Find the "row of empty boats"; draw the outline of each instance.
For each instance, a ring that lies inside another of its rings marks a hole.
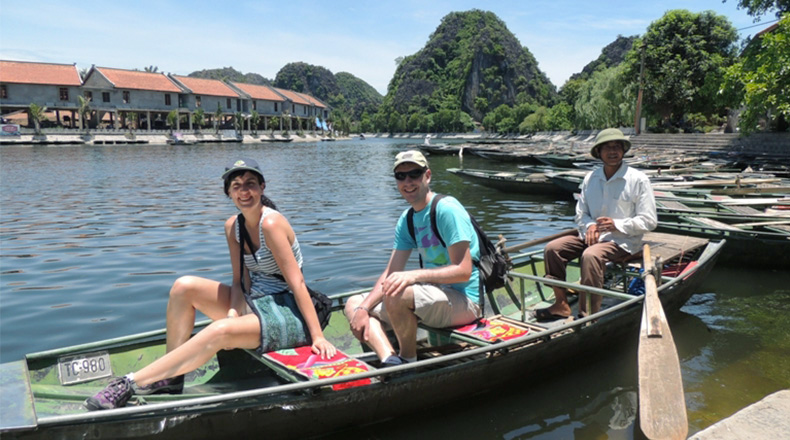
[[[704,153],[679,150],[649,151],[635,147],[630,150],[625,159],[628,164],[645,172],[651,178],[657,205],[660,231],[707,238],[713,240],[727,239],[727,244],[719,261],[752,266],[779,268],[790,267],[790,177],[781,163],[741,157],[736,153],[716,151]],[[451,145],[420,145],[421,149],[430,154],[455,154],[467,157],[471,155],[495,161],[512,163],[512,170],[501,170],[501,164],[489,169],[449,168],[450,172],[468,180],[503,191],[555,197],[573,197],[588,172],[601,163],[589,155],[590,143],[567,143],[537,142],[528,144],[511,144],[499,146],[467,144]]]

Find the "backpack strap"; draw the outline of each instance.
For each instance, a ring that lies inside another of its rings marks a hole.
[[[239,254],[240,276],[240,281],[242,292],[246,295],[246,289],[244,283],[244,269],[245,265],[244,258],[244,243],[251,240],[247,235],[244,217],[242,213],[237,214],[236,227],[238,228],[239,236],[239,242],[240,250]],[[250,249],[252,252],[252,248],[250,245]]]
[[[430,220],[431,228],[434,234],[439,240],[443,247],[447,247],[438,230],[437,224],[436,213],[438,202],[446,195],[436,194],[432,200],[430,207]],[[414,208],[410,208],[407,214],[407,225],[410,236],[416,242],[416,238],[414,226],[414,221],[413,217],[415,213]],[[420,254],[418,253],[420,268],[423,268],[423,262]]]

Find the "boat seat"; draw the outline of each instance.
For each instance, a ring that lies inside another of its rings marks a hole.
[[[691,211],[692,209],[688,206],[682,203],[677,201],[667,200],[657,200],[656,202],[662,206],[666,208],[676,210]]]
[[[449,328],[436,328],[419,323],[419,327],[429,332],[429,341],[434,345],[443,345],[449,342],[462,342],[478,346],[487,346],[498,342],[505,341],[526,335],[533,331],[543,331],[545,327],[523,322],[500,315],[496,315],[488,318],[483,318],[464,326]]]
[[[766,230],[767,229],[781,233],[788,234],[790,234],[790,225],[769,225],[771,226],[766,226]]]
[[[748,206],[727,205],[726,209],[735,213],[748,215],[755,214],[764,214],[764,212]]]
[[[727,224],[711,218],[701,217],[688,217],[689,220],[694,223],[703,226],[711,227],[711,228],[727,230],[732,231],[743,231],[743,229]]]
[[[261,355],[254,350],[244,350],[249,354],[273,370],[281,377],[291,382],[316,381],[375,370],[375,368],[360,359],[348,355],[339,350],[332,359],[323,359],[311,352],[311,346],[304,346],[295,348],[279,350],[265,353]],[[376,378],[367,378],[346,382],[333,384],[331,389],[336,390],[367,385],[375,382]]]

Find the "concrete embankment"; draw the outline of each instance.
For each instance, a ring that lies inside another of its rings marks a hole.
[[[52,146],[63,145],[128,145],[141,144],[164,145],[173,142],[175,138],[167,132],[137,132],[133,133],[125,132],[97,132],[87,133],[46,133],[42,135],[23,134],[16,136],[5,136],[0,139],[0,145],[48,145]],[[184,133],[177,137],[187,143],[211,143],[232,142],[251,143],[274,142],[319,142],[326,137],[319,134],[285,135],[281,134],[245,134],[241,136],[218,134],[213,133],[205,134]],[[340,137],[335,139],[340,140],[349,138]]]
[[[690,440],[770,440],[786,438],[790,438],[790,389],[774,393],[703,430],[691,436]]]

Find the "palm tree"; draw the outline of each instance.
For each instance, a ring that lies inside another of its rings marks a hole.
[[[237,132],[239,135],[243,129],[243,116],[241,112],[236,112],[234,115],[234,128]]]
[[[201,128],[204,123],[204,111],[201,107],[192,114],[192,118],[193,124],[195,127],[196,133],[199,133]]]
[[[126,118],[128,122],[128,126],[130,135],[133,134],[133,130],[135,127],[138,118],[138,114],[136,112],[132,112],[127,114]]]
[[[37,136],[41,134],[40,122],[44,119],[44,114],[48,108],[45,106],[40,106],[32,102],[29,106],[28,113],[29,119],[33,122],[34,126],[34,131]]]
[[[176,124],[179,117],[178,112],[175,108],[173,110],[169,112],[166,119],[169,126],[169,130],[171,135],[172,135],[174,127]]]
[[[215,118],[215,134],[219,134],[219,123],[221,116],[222,118],[223,113],[219,102],[217,102],[217,108],[214,114]]]
[[[144,70],[145,72],[154,73],[158,72],[158,67],[152,65],[148,67],[144,67]]]
[[[269,122],[270,124],[271,135],[274,136],[274,133],[276,129],[279,125],[281,120],[277,117],[272,117]]]
[[[90,106],[91,98],[87,98],[83,96],[78,96],[79,104],[78,108],[78,112],[80,120],[80,130],[85,128],[87,133],[88,129],[88,125],[87,120],[90,114],[91,110]]]
[[[251,113],[250,120],[252,133],[257,135],[257,127],[260,119],[260,115],[257,111],[253,110]]]

